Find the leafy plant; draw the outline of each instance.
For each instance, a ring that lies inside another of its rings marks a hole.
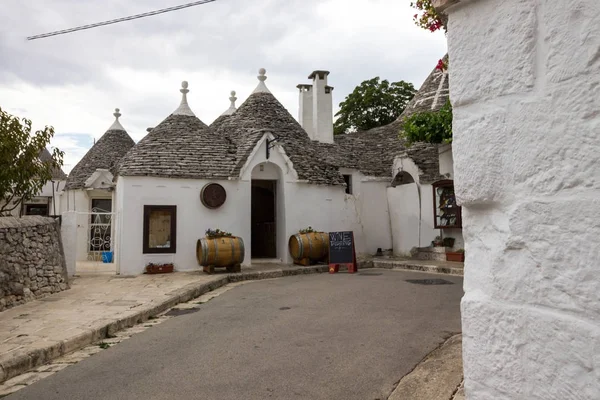
[[[436,247],[442,247],[443,245],[443,238],[440,236],[436,236],[433,242],[435,248]]]
[[[453,247],[455,242],[455,238],[449,237],[445,237],[443,240],[443,245],[446,247]]]
[[[225,237],[229,237],[234,236],[229,232],[223,231],[219,229],[211,230],[213,229],[209,229],[205,232],[205,236],[209,239],[213,239]]]
[[[52,178],[52,171],[56,168],[62,168],[64,152],[54,149],[49,160],[42,162],[40,155],[46,148],[54,134],[54,128],[46,126],[43,130],[39,130],[32,134],[31,130],[32,122],[24,118],[20,119],[0,109],[0,215],[6,214],[15,209],[23,202],[39,194],[44,184]]]
[[[411,2],[411,7],[415,8],[419,12],[412,17],[416,25],[431,32],[435,32],[441,29],[447,30],[447,28],[442,15],[438,13],[433,5],[432,0],[419,0],[415,2]]]
[[[464,253],[465,251],[465,250],[461,248],[461,249],[456,250],[457,253]]]
[[[300,229],[299,232],[301,234],[311,233],[316,232],[313,228],[309,226],[308,228]]]
[[[337,119],[334,124],[334,134],[342,134],[357,131],[362,131],[389,124],[395,120],[403,111],[416,92],[413,84],[402,81],[391,82],[376,77],[372,79],[363,81],[359,86],[340,103],[340,109],[336,114]]]
[[[452,143],[452,121],[453,119],[451,103],[448,99],[444,106],[438,112],[424,112],[412,114],[403,120],[403,133],[409,145],[415,142],[440,143]]]
[[[103,349],[106,349],[110,347],[110,344],[103,342],[102,342],[98,344],[99,347]]]

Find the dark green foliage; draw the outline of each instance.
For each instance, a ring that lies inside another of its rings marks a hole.
[[[32,134],[31,129],[32,124],[30,120],[13,116],[0,108],[0,216],[15,209],[23,202],[39,194],[46,182],[52,179],[52,170],[63,166],[63,152],[55,148],[49,161],[42,162],[39,157],[50,141],[54,134],[54,129],[48,126]]]
[[[414,97],[415,90],[412,84],[402,81],[390,83],[386,80],[380,81],[379,76],[372,79],[364,81],[340,103],[340,109],[336,115],[337,119],[334,124],[334,134],[340,134],[369,129],[386,125],[394,121],[404,110],[409,101]]]
[[[403,122],[403,129],[404,135],[407,140],[408,144],[416,142],[439,143],[452,143],[452,106],[448,100],[445,105],[437,112],[426,112],[416,113],[406,118]]]

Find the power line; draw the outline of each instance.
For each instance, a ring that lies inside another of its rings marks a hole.
[[[202,0],[194,2],[153,11],[135,15],[111,20],[92,24],[85,25],[73,28],[27,37],[27,40],[33,40],[63,34],[69,33],[81,30],[89,29],[97,27],[141,18],[169,12],[191,7],[217,1],[215,0]]]

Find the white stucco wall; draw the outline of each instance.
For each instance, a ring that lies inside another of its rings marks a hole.
[[[600,399],[600,276],[598,272],[600,225],[596,216],[600,203],[600,143],[598,134],[600,125],[600,56],[600,7],[597,0],[552,1],[516,0],[493,1],[473,0],[449,9],[448,43],[450,59],[450,91],[454,115],[454,167],[457,195],[463,209],[466,258],[464,287],[465,295],[462,301],[463,351],[466,395],[468,400],[543,399]]]
[[[86,261],[88,258],[90,221],[91,203],[92,199],[112,199],[113,192],[102,190],[84,190],[78,189],[76,190],[67,190],[62,193],[61,198],[61,215],[68,213],[73,213],[76,224],[76,243],[74,247],[76,250],[76,261]],[[116,233],[113,226],[113,251],[114,249],[114,238]],[[114,210],[114,199],[113,201],[113,212]]]
[[[196,258],[196,244],[198,239],[204,237],[207,229],[221,229],[242,237],[245,245],[245,264],[250,262],[250,184],[233,181],[218,181],[175,179],[144,177],[119,177],[117,183],[118,232],[116,236],[117,248],[115,258],[121,275],[134,275],[142,273],[149,262],[160,263],[173,262],[177,270],[182,271],[199,269]],[[143,219],[144,205],[177,205],[177,241],[175,254],[143,254]],[[214,210],[206,208],[200,201],[200,191],[208,182],[216,182],[222,185],[227,193],[227,200],[223,206]]]
[[[393,161],[392,176],[402,173],[410,175],[414,183],[404,184],[387,188],[387,201],[389,206],[395,255],[408,256],[412,247],[427,247],[440,233],[439,229],[434,229],[433,200],[433,190],[430,184],[419,182],[420,170],[410,158],[398,157]]]
[[[379,247],[384,251],[392,248],[390,217],[387,198],[387,189],[389,185],[390,178],[377,178],[366,176],[356,170],[341,168],[340,172],[345,175],[352,175],[352,194],[345,194],[345,188],[340,188],[344,194],[344,211],[337,214],[337,218],[349,221],[348,227],[353,227],[356,238],[362,237],[361,241],[357,240],[357,253],[374,255]],[[331,231],[343,229],[331,227]],[[341,224],[334,221],[333,226]]]
[[[390,211],[390,217],[392,230],[393,246],[394,255],[403,256],[410,256],[410,250],[414,247],[420,247],[419,239],[420,221],[419,209],[420,205],[418,187],[416,183],[410,183],[394,187],[390,187],[387,192]]]
[[[67,272],[69,276],[73,276],[76,272],[77,240],[77,213],[72,211],[62,213],[61,230],[61,235],[65,257]]]
[[[439,170],[440,174],[445,176],[449,179],[454,179],[453,164],[453,159],[452,144],[446,144],[438,146],[439,158]]]

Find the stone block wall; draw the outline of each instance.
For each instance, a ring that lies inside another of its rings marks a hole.
[[[435,0],[436,5],[447,4],[450,90],[454,110],[453,145],[455,184],[458,202],[462,204],[466,259],[462,306],[465,388],[468,400],[541,399],[600,399],[600,244],[600,224],[595,212],[600,205],[600,2],[596,0]]]
[[[29,216],[24,218],[6,217],[0,217],[0,311],[52,293],[60,292],[69,288],[65,260],[58,223],[54,219],[36,216]]]

